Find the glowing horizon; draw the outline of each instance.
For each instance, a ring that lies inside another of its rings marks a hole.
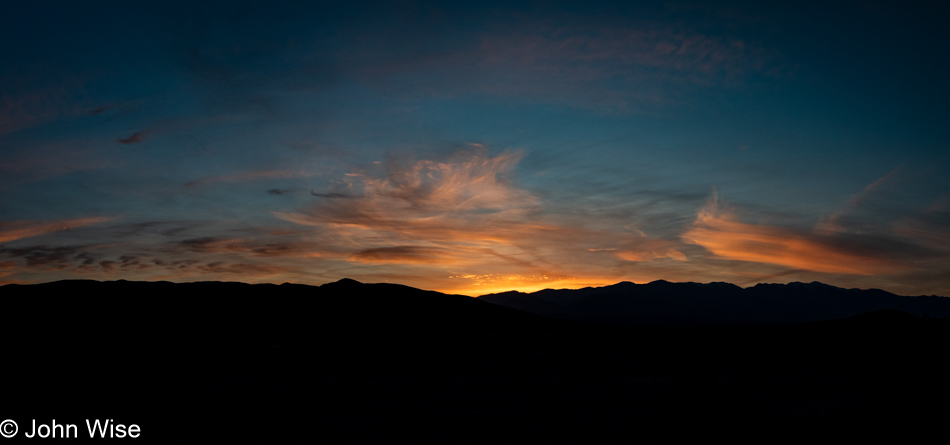
[[[158,18],[147,5],[62,6],[53,13],[33,5],[13,6],[2,28],[16,44],[0,50],[0,283],[39,283],[72,278],[145,280],[327,283],[344,277],[464,294],[655,281],[731,282],[818,281],[842,287],[877,288],[904,295],[950,295],[950,139],[946,130],[948,94],[937,55],[945,31],[932,10],[856,5],[835,13],[791,3],[714,6],[675,4],[504,4],[436,2],[413,9],[395,5],[230,4],[225,9],[172,1]],[[889,34],[887,24],[914,24]]]

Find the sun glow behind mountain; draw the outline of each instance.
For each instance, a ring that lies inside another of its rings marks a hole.
[[[439,292],[476,296],[509,291],[532,292],[549,288],[558,289],[578,289],[586,287],[597,287],[614,284],[608,280],[579,279],[575,277],[558,277],[511,275],[457,275],[448,277],[465,283]]]
[[[0,20],[9,45],[0,50],[0,283],[32,283],[72,278],[152,280],[326,283],[345,277],[472,295],[516,289],[575,288],[629,281],[825,282],[845,287],[879,288],[906,295],[950,294],[950,177],[946,61],[934,58],[948,39],[940,6],[864,4],[832,8],[818,2],[700,4],[435,2],[422,5],[229,2],[227,6],[165,2],[160,15],[146,4],[15,5]]]

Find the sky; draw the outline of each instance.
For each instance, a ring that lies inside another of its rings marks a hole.
[[[841,287],[878,288],[905,295],[950,295],[950,91],[947,87],[948,8],[932,2],[490,2],[241,2],[36,2],[6,4],[0,22],[0,224],[0,285],[72,279],[326,283],[346,277],[365,282],[389,282],[472,296],[500,291],[599,286],[624,281],[725,281],[741,285],[819,281]]]

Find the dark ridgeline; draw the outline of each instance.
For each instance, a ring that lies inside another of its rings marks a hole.
[[[375,394],[363,383],[379,375],[385,389],[396,391],[431,377],[435,382],[441,362],[466,354],[471,342],[502,335],[514,338],[561,329],[558,322],[463,296],[444,294],[391,284],[365,284],[346,279],[321,286],[202,282],[196,283],[63,281],[34,285],[7,285],[0,288],[3,316],[1,330],[5,350],[3,365],[5,381],[17,383],[3,395],[3,406],[11,417],[50,419],[81,424],[84,418],[109,418],[142,425],[146,437],[174,440],[196,435],[209,439],[243,437],[256,432],[264,438],[349,437],[359,442],[361,399],[368,397],[367,408],[396,396],[385,391]]]
[[[754,325],[799,323],[842,319],[869,312],[886,309],[895,309],[919,316],[950,317],[950,298],[931,296],[907,297],[895,295],[878,289],[862,290],[841,288],[820,283],[759,284],[745,289],[730,283],[673,283],[660,280],[640,285],[628,282],[597,288],[544,290],[528,294],[514,291],[480,296],[480,300],[552,318],[624,325]]]
[[[1,288],[4,386],[0,417],[18,420],[22,432],[32,419],[82,424],[87,417],[141,425],[143,441],[262,439],[269,442],[374,443],[657,443],[717,439],[761,443],[821,440],[918,441],[943,427],[948,392],[943,348],[950,337],[950,321],[942,318],[943,299],[910,298],[933,305],[880,307],[905,300],[879,291],[846,291],[814,283],[758,286],[751,297],[726,284],[651,283],[652,292],[636,294],[667,326],[611,326],[547,318],[469,298],[388,284],[366,284],[345,280],[323,286],[73,281]],[[583,308],[577,313],[625,315],[634,307],[613,302],[629,282],[606,288],[535,293],[529,304]],[[791,325],[715,326],[788,311],[795,317],[854,312],[859,315],[847,319]],[[757,298],[780,305],[772,311],[758,307],[723,318],[728,309]],[[861,314],[864,303],[876,311]]]

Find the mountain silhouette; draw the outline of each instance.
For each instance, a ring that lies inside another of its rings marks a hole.
[[[538,316],[492,304],[469,297],[422,290],[397,284],[363,284],[350,278],[317,286],[290,284],[249,284],[230,282],[198,282],[192,283],[68,280],[32,285],[7,285],[0,288],[6,312],[17,315],[2,327],[7,330],[32,331],[36,336],[54,335],[53,331],[42,331],[37,327],[55,325],[58,333],[69,332],[74,341],[118,330],[122,332],[122,341],[156,341],[166,344],[173,341],[193,343],[263,341],[287,341],[306,338],[331,338],[402,337],[430,333],[482,335],[550,329],[552,321]]]
[[[819,284],[761,285],[746,289],[724,283],[622,283],[598,289],[540,292],[550,297],[526,302],[562,313],[574,307],[599,315],[614,307],[621,325],[552,319],[469,297],[432,292],[394,284],[366,284],[346,279],[324,285],[70,281],[0,287],[4,419],[15,419],[25,431],[31,421],[83,424],[84,419],[108,419],[142,426],[140,442],[167,443],[179,440],[356,443],[678,443],[727,438],[731,443],[798,442],[820,438],[872,441],[922,441],[926,434],[941,433],[947,412],[940,403],[950,397],[950,367],[941,353],[950,334],[950,319],[941,318],[942,305],[879,307],[905,298],[878,291],[852,291]],[[805,313],[848,315],[862,298],[873,311],[834,320],[797,324],[754,325],[748,315],[774,314],[789,308]],[[629,323],[627,311],[644,307],[667,317],[662,323]],[[735,308],[742,301],[759,299],[762,306],[744,313]],[[538,294],[506,293],[501,295],[515,300]],[[807,303],[822,310],[806,313],[797,306]]]
[[[459,295],[450,295],[393,284],[367,284],[345,279],[320,286],[201,282],[191,283],[70,280],[32,285],[0,286],[3,318],[0,328],[5,360],[0,366],[4,380],[16,383],[4,392],[4,407],[10,407],[10,416],[78,423],[97,416],[141,424],[148,436],[161,442],[192,436],[207,439],[256,437],[260,439],[347,438],[341,442],[359,442],[350,422],[362,408],[351,404],[362,399],[371,406],[386,401],[405,384],[418,389],[418,379],[439,379],[438,370],[458,360],[453,351],[486,348],[479,342],[561,332],[568,324]],[[381,393],[364,393],[363,381],[376,374],[385,382]],[[265,425],[250,430],[246,425]]]
[[[916,316],[950,317],[950,298],[931,296],[908,297],[895,295],[878,289],[865,290],[840,288],[821,283],[758,284],[752,287],[744,288],[728,283],[676,283],[660,280],[644,284],[625,282],[603,287],[572,290],[544,290],[531,293],[509,292],[479,296],[480,300],[552,318],[622,325],[736,325],[785,324],[842,319],[869,312],[887,309],[900,310]]]

